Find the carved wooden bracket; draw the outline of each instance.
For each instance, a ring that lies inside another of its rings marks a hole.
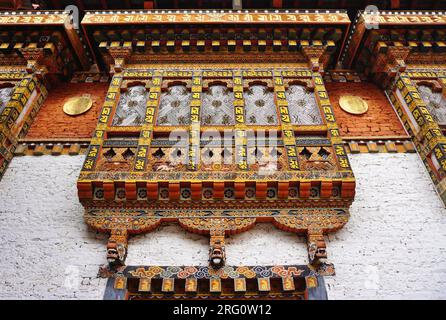
[[[211,268],[218,269],[224,266],[226,261],[225,244],[225,234],[237,234],[246,231],[254,226],[256,222],[256,218],[187,218],[183,219],[179,219],[179,224],[185,229],[194,233],[205,234],[209,234],[210,236],[209,263]]]
[[[302,51],[307,59],[308,59],[308,64],[310,69],[315,72],[323,72],[324,67],[322,62],[321,59],[326,50],[326,46],[302,46]]]
[[[107,245],[107,260],[111,269],[115,269],[118,267],[125,265],[125,260],[127,255],[128,239],[129,234],[136,234],[148,232],[156,228],[161,222],[161,220],[156,218],[150,218],[138,216],[138,212],[130,212],[132,213],[100,214],[97,215],[91,214],[84,217],[86,223],[92,228],[98,231],[111,234]]]
[[[26,59],[27,63],[26,70],[28,74],[36,73],[41,74],[42,74],[46,73],[47,69],[46,68],[43,64],[44,53],[43,48],[21,48],[20,51],[24,58]]]
[[[108,49],[111,56],[114,60],[114,68],[115,72],[122,72],[128,60],[132,53],[132,48],[128,47],[113,47]]]
[[[345,211],[341,210],[337,213],[327,211],[327,214],[308,215],[304,215],[288,217],[280,217],[274,219],[274,225],[282,230],[295,233],[304,234],[307,236],[307,246],[309,259],[309,263],[319,271],[317,272],[326,275],[334,275],[334,268],[332,264],[327,262],[326,243],[325,245],[324,234],[335,231],[343,227],[347,222],[350,216]]]
[[[399,72],[404,72],[406,68],[405,60],[406,60],[412,48],[406,47],[389,47],[385,53],[377,53],[378,57],[374,66],[372,70],[373,73],[386,73],[390,75],[395,76]]]

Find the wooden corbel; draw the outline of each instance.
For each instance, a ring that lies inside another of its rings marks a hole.
[[[217,269],[222,268],[225,264],[226,259],[225,248],[225,233],[224,229],[215,229],[210,231],[210,239],[209,260],[209,264],[212,268]]]
[[[111,56],[114,60],[114,70],[116,73],[120,73],[124,69],[125,65],[127,62],[132,53],[132,48],[130,47],[112,47],[108,49]]]
[[[44,48],[21,48],[20,51],[22,55],[25,59],[27,62],[26,71],[29,75],[35,73],[39,79],[42,79],[47,70],[46,66],[43,65],[44,52]]]
[[[374,66],[373,67],[373,73],[387,73],[395,75],[399,72],[404,72],[406,69],[406,64],[405,60],[406,60],[411,50],[411,47],[397,47],[388,47],[387,51],[383,53],[376,53],[378,57]]]
[[[127,255],[128,243],[128,234],[126,226],[119,228],[120,227],[115,228],[110,231],[110,236],[107,245],[107,260],[111,268],[114,269],[125,265],[125,260]]]
[[[302,46],[302,51],[304,55],[307,59],[308,61],[308,65],[311,70],[315,72],[319,72],[323,73],[323,64],[321,61],[321,59],[326,50],[326,46]]]

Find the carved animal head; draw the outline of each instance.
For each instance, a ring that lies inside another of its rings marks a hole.
[[[218,243],[215,243],[215,244],[211,246],[209,254],[209,262],[212,267],[218,269],[224,266],[225,262],[225,248]]]
[[[111,267],[115,267],[124,265],[124,261],[125,261],[127,251],[125,246],[124,244],[116,243],[116,241],[109,241],[107,245],[107,260],[108,262]]]
[[[309,243],[308,248],[310,263],[314,263],[317,262],[322,259],[326,259],[327,257],[326,247],[324,243],[321,241],[316,241],[318,242],[313,242]]]

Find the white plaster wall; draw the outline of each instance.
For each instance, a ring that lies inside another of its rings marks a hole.
[[[191,265],[204,266],[208,264],[209,237],[205,236],[189,233],[176,224],[169,224],[161,226],[153,232],[143,235],[132,237],[129,242],[129,253],[126,261],[128,265],[159,265],[166,266]],[[307,260],[307,253],[304,239],[293,234],[284,232],[269,224],[260,223],[254,228],[244,233],[227,237],[226,241],[227,265],[258,265],[301,264]]]
[[[77,199],[76,181],[83,161],[83,156],[63,156],[57,157],[44,156],[40,157],[18,157],[14,158],[0,183],[0,299],[102,299],[106,280],[97,278],[98,266],[104,262],[106,241],[104,236],[88,231],[82,219],[83,209]]]
[[[361,154],[349,156],[357,181],[357,194],[351,209],[351,219],[343,229],[329,237],[328,248],[329,257],[335,264],[337,276],[326,278],[329,299],[446,299],[446,212],[422,163],[417,154]]]
[[[413,154],[362,154],[349,156],[358,181],[357,195],[351,211],[351,220],[344,229],[329,237],[328,252],[330,260],[335,263],[337,275],[326,279],[329,299],[446,298],[446,213],[418,156]],[[83,210],[77,199],[75,183],[83,160],[82,156],[15,157],[0,183],[0,248],[2,255],[0,262],[0,299],[15,298],[54,299],[101,299],[106,281],[96,277],[99,266],[105,262],[106,237],[88,230],[82,219]],[[292,234],[284,233],[267,224],[260,224],[250,231],[227,238],[228,264],[241,265],[299,264],[308,262],[304,240]],[[208,242],[206,237],[190,234],[175,225],[165,225],[152,233],[131,238],[127,263],[131,265],[145,264],[162,265],[206,265]]]
[[[126,265],[151,265],[168,266],[191,265],[207,265],[208,245],[208,241],[206,237],[201,235],[192,234],[186,231],[176,224],[171,224],[163,225],[150,233],[142,235],[133,236],[129,241],[129,249],[126,261]]]

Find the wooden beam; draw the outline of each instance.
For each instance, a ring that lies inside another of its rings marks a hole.
[[[144,1],[144,9],[154,9],[154,1]]]
[[[85,6],[83,1],[81,0],[76,0],[76,6],[80,9],[78,10],[85,11]]]
[[[396,9],[400,8],[400,0],[391,0],[391,9]]]
[[[272,3],[273,8],[282,8],[283,4],[283,1],[281,0],[273,0]]]
[[[232,9],[235,10],[241,10],[242,8],[242,0],[232,0]]]
[[[101,1],[102,9],[106,10],[107,9],[108,9],[107,1],[105,0],[101,0],[100,3]]]
[[[59,1],[55,0],[51,0],[51,3],[55,10],[56,9],[62,9],[61,3]]]

